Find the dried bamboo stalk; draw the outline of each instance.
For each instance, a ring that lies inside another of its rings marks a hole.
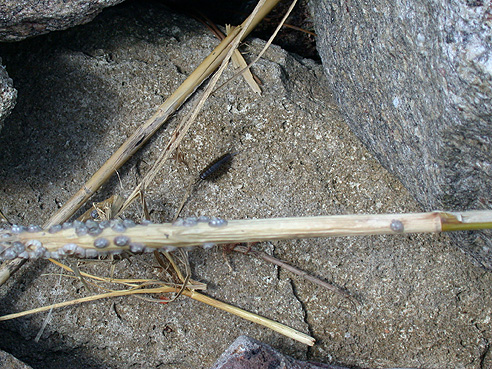
[[[68,223],[45,230],[35,226],[23,227],[14,225],[11,229],[0,231],[1,257],[5,259],[46,257],[55,258],[73,255],[84,258],[110,254],[117,254],[127,250],[134,253],[150,252],[159,249],[166,251],[172,251],[179,247],[201,246],[208,249],[215,244],[223,244],[301,238],[365,235],[416,233],[487,229],[492,229],[492,211],[438,212],[425,213],[392,214],[374,215],[344,215],[309,217],[238,220],[227,221],[217,218],[206,217],[179,219],[173,223],[136,225],[128,221],[116,221],[97,223],[93,221],[77,222],[73,225]]]

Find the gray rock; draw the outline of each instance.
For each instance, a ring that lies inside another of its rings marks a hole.
[[[246,336],[240,336],[233,342],[221,356],[211,369],[248,369],[253,368],[260,369],[264,368],[305,369],[347,369],[347,368],[325,364],[296,360],[284,354],[261,342]]]
[[[492,192],[492,42],[492,8],[481,1],[460,1],[456,0],[397,2],[383,0],[374,2],[316,0],[311,3],[318,36],[318,47],[330,85],[349,126],[384,166],[397,176],[426,210],[436,209],[455,210],[492,208]],[[486,233],[477,233],[468,236],[452,235],[459,246],[474,257],[480,265],[492,270],[492,240]]]
[[[27,365],[24,363],[20,361],[12,355],[2,350],[0,350],[0,368],[17,369],[32,369],[32,367]]]
[[[124,0],[74,0],[68,1],[62,0],[34,1],[16,0],[18,1],[9,0],[0,2],[0,41],[17,41],[34,36],[47,33],[52,31],[61,30],[91,21],[103,8],[117,4]]]
[[[240,336],[227,348],[211,369],[248,369],[252,368],[259,369],[279,368],[288,369],[348,369],[348,368],[336,365],[325,364],[316,362],[295,360],[295,359],[284,354],[264,343],[246,336]],[[396,369],[404,369],[402,368],[393,368]]]
[[[0,57],[0,130],[1,132],[5,118],[9,115],[15,104],[17,93],[16,89],[13,86],[13,81],[9,76],[4,66],[2,66],[2,60]]]

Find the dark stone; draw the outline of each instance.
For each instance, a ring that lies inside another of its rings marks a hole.
[[[89,22],[106,7],[120,3],[124,0],[74,0],[70,1],[60,0],[38,1],[16,1],[10,0],[0,2],[0,41],[17,41],[34,36],[47,33],[53,31],[66,29],[81,24]]]
[[[246,336],[240,336],[228,347],[211,369],[246,369],[250,368],[261,369],[279,368],[290,369],[344,369],[342,367],[319,363],[313,363],[296,360],[279,352],[268,345]]]
[[[7,72],[1,64],[2,61],[0,57],[0,131],[3,126],[4,119],[9,115],[15,104],[17,96],[17,90],[13,87],[13,83],[12,79],[8,76]]]
[[[10,354],[4,351],[0,350],[0,368],[21,369],[32,369],[32,367],[27,365],[16,358]]]
[[[351,2],[316,0],[311,3],[318,41],[318,49],[334,94],[351,129],[385,167],[398,177],[425,209],[466,210],[491,208],[492,178],[492,82],[492,10],[480,1],[445,0],[430,2],[420,0],[409,3],[388,1],[367,2],[356,0]],[[490,236],[484,232],[470,234],[455,234],[451,235],[459,246],[485,268],[492,269],[492,248]]]

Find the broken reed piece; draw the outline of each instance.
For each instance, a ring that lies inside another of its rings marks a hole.
[[[203,216],[179,219],[172,223],[153,224],[145,223],[138,225],[129,220],[117,220],[98,222],[92,220],[56,225],[44,230],[37,226],[26,227],[15,225],[5,230],[0,231],[0,258],[5,260],[19,258],[29,259],[73,256],[81,258],[93,258],[127,251],[137,254],[157,250],[172,251],[180,247],[188,248],[199,246],[207,249],[216,244],[224,244],[302,238],[365,235],[416,233],[432,233],[446,231],[492,229],[492,211],[436,212],[427,213],[388,214],[378,215],[344,215],[309,217],[237,220],[226,221],[220,218]]]

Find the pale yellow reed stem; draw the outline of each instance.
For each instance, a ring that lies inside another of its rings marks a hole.
[[[460,213],[440,212],[399,214],[365,215],[343,215],[310,217],[232,220],[220,226],[212,226],[205,222],[199,222],[193,226],[175,225],[170,223],[143,225],[126,229],[123,233],[131,242],[145,244],[147,247],[168,250],[172,247],[187,247],[204,245],[236,243],[286,239],[343,236],[388,234],[421,233],[492,228],[492,211],[469,211]],[[4,239],[9,242],[18,241],[28,244],[30,239],[40,241],[48,251],[56,251],[67,243],[74,243],[85,249],[94,249],[94,237],[89,235],[78,236],[74,228],[70,228],[52,234],[46,231],[16,234]],[[106,238],[109,242],[109,246],[100,251],[128,250],[128,246],[120,247],[113,243],[114,238],[122,234],[107,227],[97,238]]]

